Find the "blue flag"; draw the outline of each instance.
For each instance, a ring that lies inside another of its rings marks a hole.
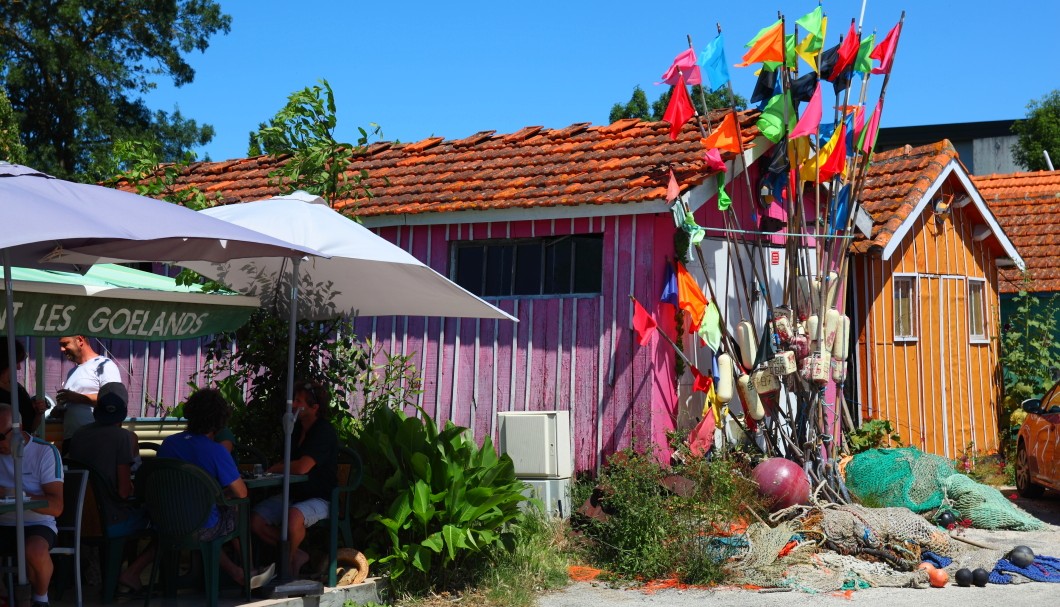
[[[678,287],[677,278],[672,265],[667,262],[666,279],[660,300],[659,302],[668,303],[676,307],[679,305],[678,292]]]
[[[712,87],[712,90],[716,91],[729,82],[728,66],[725,57],[723,36],[720,33],[706,48],[699,63],[705,68],[709,82]]]

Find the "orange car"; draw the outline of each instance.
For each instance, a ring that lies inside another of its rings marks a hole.
[[[1039,497],[1046,487],[1060,492],[1060,382],[1051,388],[1042,399],[1029,399],[1023,402],[1023,409],[1028,413],[1018,433],[1017,454],[1015,472],[1017,489],[1020,495],[1026,497]]]

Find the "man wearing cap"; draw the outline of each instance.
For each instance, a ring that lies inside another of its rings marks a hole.
[[[136,434],[122,427],[122,422],[126,419],[128,394],[125,386],[117,381],[103,384],[98,393],[97,404],[93,411],[94,422],[79,429],[70,440],[68,455],[71,461],[85,465],[102,477],[114,491],[108,495],[104,495],[102,501],[107,529],[118,535],[146,528],[146,517],[141,509],[126,501],[133,494],[132,469],[139,450]]]
[[[63,485],[62,462],[57,449],[50,443],[22,431],[22,440],[24,447],[22,459],[23,479],[23,491],[29,500],[46,500],[46,507],[24,511],[25,554],[28,578],[32,588],[32,607],[49,607],[48,589],[53,571],[53,565],[49,552],[55,541],[57,533],[55,517],[61,514],[63,509]],[[4,497],[14,496],[14,460],[12,453],[15,434],[12,425],[12,407],[8,404],[0,404],[0,486]],[[0,549],[3,553],[13,555],[16,550],[16,512],[0,514]]]
[[[102,385],[113,382],[121,382],[119,370],[115,363],[108,358],[96,353],[84,335],[73,335],[60,338],[59,343],[61,351],[66,358],[77,365],[69,373],[62,387],[56,394],[57,405],[65,408],[63,441],[72,437],[79,428],[92,423],[94,419],[92,411],[96,404],[99,391]]]

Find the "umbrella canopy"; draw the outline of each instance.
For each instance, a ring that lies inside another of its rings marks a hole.
[[[216,262],[248,257],[318,254],[314,249],[290,244],[173,204],[110,188],[61,180],[24,166],[0,162],[0,210],[5,218],[5,228],[0,235],[0,249],[6,250],[12,265],[30,267],[59,263],[90,263],[98,259],[130,261],[159,261],[175,263],[190,260],[207,260]]]
[[[260,305],[257,298],[231,294],[206,294],[198,287],[177,285],[171,278],[116,265],[100,264],[92,267],[84,274],[12,267],[16,335],[45,337],[77,334],[97,337],[157,341],[191,338],[238,329]],[[6,322],[6,306],[0,312],[0,326]],[[6,288],[0,292],[0,300],[6,300]]]
[[[491,318],[515,320],[512,316],[480,299],[425,265],[406,251],[385,240],[356,222],[334,211],[319,197],[300,192],[265,200],[210,208],[201,213],[290,242],[312,247],[331,259],[311,258],[300,263],[298,289],[300,294],[297,311],[298,318],[313,320],[331,319],[341,315],[388,316],[392,315]],[[286,310],[289,293],[285,289],[289,265],[285,259],[261,258],[220,264],[190,263],[182,265],[217,280],[238,292],[260,297],[263,305],[277,304]]]

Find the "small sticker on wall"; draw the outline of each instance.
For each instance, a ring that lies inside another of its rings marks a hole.
[[[771,251],[770,253],[771,265],[775,266],[780,265],[780,251]]]

